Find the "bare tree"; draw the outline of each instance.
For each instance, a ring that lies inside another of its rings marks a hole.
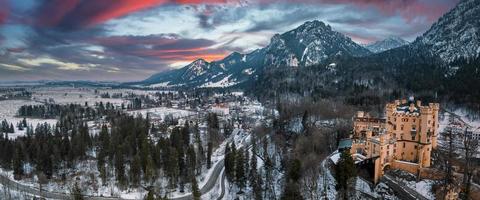
[[[301,180],[301,184],[305,194],[309,195],[309,199],[319,199],[318,188],[319,190],[319,184],[318,182],[320,173],[319,172],[319,167],[318,163],[320,162],[314,162],[319,160],[314,155],[310,154],[304,161],[303,168],[303,175]]]
[[[464,170],[463,183],[465,190],[465,195],[468,200],[469,194],[470,196],[470,191],[474,167],[472,165],[472,158],[473,160],[475,154],[477,153],[479,146],[478,140],[477,140],[471,137],[473,136],[469,134],[468,129],[467,127],[464,132],[463,138],[464,138],[463,144],[465,160],[464,163]]]
[[[449,187],[449,185],[453,185],[455,180],[454,179],[452,165],[455,156],[454,155],[454,146],[455,134],[453,134],[453,130],[451,128],[447,128],[445,132],[441,134],[443,136],[445,141],[444,145],[440,146],[439,150],[433,152],[436,154],[438,153],[439,162],[441,165],[441,167],[445,174],[444,173],[443,184],[444,186],[442,190],[442,191],[445,196]],[[450,121],[454,120],[452,119],[454,118],[450,117]]]

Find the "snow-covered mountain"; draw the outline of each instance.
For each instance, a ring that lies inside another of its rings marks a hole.
[[[402,46],[407,45],[408,43],[408,41],[406,41],[399,37],[388,37],[389,38],[369,44],[365,46],[367,49],[374,53],[377,53],[385,51]]]
[[[200,59],[180,69],[160,73],[154,75],[142,82],[143,85],[150,86],[179,86],[183,85],[187,86],[204,87],[229,87],[244,82],[253,78],[266,67],[292,67],[309,66],[318,64],[334,55],[346,55],[356,57],[372,54],[367,49],[357,44],[346,36],[333,30],[330,26],[318,21],[309,21],[295,29],[282,34],[277,34],[271,38],[270,44],[264,48],[256,50],[250,53],[246,54],[235,52],[221,60],[210,62]]]
[[[477,57],[480,55],[480,0],[461,0],[457,6],[440,18],[437,22],[433,24],[431,28],[414,42],[414,45],[419,46],[424,46],[433,55],[437,55],[445,62],[449,63],[457,59]]]
[[[344,54],[352,56],[362,56],[370,54],[368,50],[357,44],[348,37],[338,32],[332,30],[330,26],[318,21],[309,21],[297,28],[280,35],[278,34],[273,37],[269,45],[265,49],[266,53],[265,64],[271,66],[308,66],[318,64],[333,55],[340,54]]]
[[[419,72],[410,68],[415,66],[428,64],[434,66],[448,65],[454,61],[461,59],[474,59],[480,57],[480,0],[461,0],[457,6],[443,16],[425,33],[410,44],[399,38],[389,38],[371,45],[366,48],[359,45],[346,36],[333,30],[330,26],[318,21],[310,21],[286,33],[274,35],[267,46],[247,54],[233,53],[220,61],[208,62],[200,59],[180,69],[154,75],[140,84],[146,86],[180,86],[203,87],[228,87],[244,83],[264,77],[260,75],[266,70],[279,68],[288,70],[292,67],[303,67],[315,65],[337,60],[341,58],[350,65],[352,70],[363,71],[367,74],[372,74],[369,70],[384,68],[383,73],[388,73],[391,77],[393,72],[398,75],[408,74],[408,70]],[[442,67],[441,71],[447,69],[448,73],[453,73],[448,68]],[[359,63],[366,67],[360,67]]]

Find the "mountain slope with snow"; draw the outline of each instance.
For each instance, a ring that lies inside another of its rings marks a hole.
[[[369,44],[365,46],[367,49],[374,53],[377,53],[400,47],[408,44],[408,42],[399,37],[388,37],[386,39]]]
[[[433,55],[437,55],[445,62],[450,63],[458,59],[477,57],[480,55],[480,0],[462,0],[457,6],[440,18],[437,22],[433,24],[431,28],[414,42],[413,45],[420,46],[424,46]]]
[[[295,67],[317,65],[332,56],[345,55],[356,57],[372,54],[367,49],[357,44],[346,36],[333,30],[330,26],[318,21],[309,21],[298,27],[285,33],[273,36],[269,45],[264,48],[256,50],[247,54],[243,54],[235,52],[219,61],[208,62],[202,59],[199,59],[180,69],[159,73],[152,76],[140,84],[146,86],[159,85],[165,87],[180,86],[207,87],[230,87],[254,79],[263,71],[264,67]]]

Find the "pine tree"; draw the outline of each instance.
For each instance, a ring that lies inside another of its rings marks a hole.
[[[129,176],[130,174],[130,180],[133,186],[138,186],[138,185],[140,182],[141,169],[140,162],[140,157],[137,153],[137,155],[135,155],[133,160],[130,166],[130,171]]]
[[[24,174],[23,167],[23,156],[22,151],[19,145],[15,149],[15,153],[13,159],[13,167],[15,178],[16,179],[18,180]]]
[[[284,191],[282,194],[281,200],[300,200],[304,199],[300,191],[299,187],[299,183],[298,183],[301,176],[301,171],[300,173],[301,168],[301,164],[300,160],[296,159],[290,164],[288,172],[287,184],[285,186]]]
[[[253,152],[250,161],[249,179],[250,184],[252,187],[254,186],[257,179],[258,174],[257,173],[257,158],[255,152]],[[252,151],[254,151],[254,148],[252,148]]]
[[[123,151],[123,145],[119,145],[116,152],[115,153],[115,166],[116,178],[120,185],[120,186],[124,186],[126,185],[125,172],[124,158]]]
[[[210,169],[212,164],[211,162],[212,150],[213,152],[212,142],[208,142],[208,146],[207,149],[208,147],[207,156],[207,168]]]
[[[194,200],[200,200],[201,198],[201,193],[198,187],[198,185],[197,181],[195,177],[193,177],[192,180],[191,185],[192,195]]]
[[[336,187],[338,191],[339,190],[342,191],[344,195],[344,199],[348,198],[347,197],[346,193],[348,188],[348,184],[351,179],[356,176],[356,170],[354,162],[351,156],[349,151],[342,151],[340,158],[335,168],[335,178],[337,183]]]
[[[231,150],[230,145],[231,144],[227,144],[225,150],[225,161],[224,159],[225,165],[225,171],[226,177],[229,182],[233,182],[234,180],[234,167],[235,163],[234,160],[234,156]]]
[[[246,180],[244,164],[245,161],[243,152],[240,150],[239,150],[236,156],[235,173],[236,179],[236,183],[240,190],[241,191],[243,190],[246,184]]]

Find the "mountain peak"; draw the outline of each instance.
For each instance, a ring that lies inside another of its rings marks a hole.
[[[190,65],[195,64],[200,64],[209,63],[207,61],[202,58],[199,58],[197,59],[190,64]]]
[[[408,42],[401,38],[397,36],[390,36],[383,40],[377,41],[373,43],[366,45],[366,48],[370,50],[372,52],[377,53],[385,51],[402,46],[403,46],[409,43]]]
[[[400,43],[406,44],[409,42],[400,37],[396,36],[390,36],[388,37],[383,41],[394,41]]]

